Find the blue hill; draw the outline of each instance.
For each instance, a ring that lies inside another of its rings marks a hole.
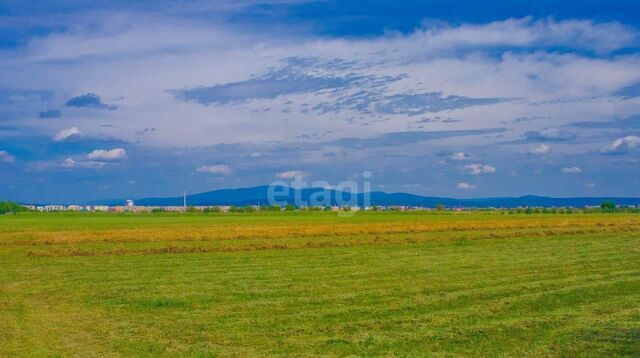
[[[389,206],[409,206],[434,207],[439,204],[449,207],[476,207],[480,208],[495,207],[520,207],[524,206],[545,207],[556,207],[569,206],[573,207],[596,206],[606,200],[610,200],[619,205],[640,205],[640,198],[606,197],[592,197],[558,198],[530,195],[519,197],[506,197],[461,199],[423,196],[406,193],[388,193],[376,191],[369,193],[370,205]],[[224,205],[234,206],[257,205],[270,205],[268,185],[248,188],[216,190],[187,196],[187,204],[193,206]],[[322,204],[326,203],[332,205],[355,205],[362,206],[367,204],[365,194],[361,193],[355,194],[320,188],[310,188],[297,191],[283,187],[277,187],[279,194],[274,196],[281,205],[292,204],[301,201],[310,205]],[[183,204],[183,196],[160,198],[143,198],[135,200],[136,205],[143,206],[179,206]],[[97,201],[90,204],[115,205],[123,205],[123,200],[110,200]]]

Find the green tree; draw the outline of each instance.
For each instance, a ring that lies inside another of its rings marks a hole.
[[[607,200],[608,201],[603,201],[600,206],[602,210],[611,211],[616,209],[616,205],[613,201]]]

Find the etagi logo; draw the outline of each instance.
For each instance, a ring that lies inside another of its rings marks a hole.
[[[333,185],[326,181],[316,181],[310,182],[303,180],[302,176],[295,176],[293,180],[289,183],[282,181],[276,181],[271,183],[268,188],[267,197],[270,205],[283,207],[291,204],[297,207],[326,207],[339,208],[343,214],[355,211],[362,208],[369,208],[371,205],[371,180],[372,174],[367,171],[357,175],[357,180],[346,180]]]

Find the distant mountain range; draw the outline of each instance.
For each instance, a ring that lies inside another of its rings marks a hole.
[[[610,200],[619,205],[640,205],[640,198],[604,197],[590,197],[558,198],[530,195],[519,197],[498,197],[467,199],[456,199],[452,198],[423,196],[405,193],[388,193],[377,191],[369,193],[370,205],[387,206],[409,206],[434,207],[439,204],[449,207],[476,207],[480,208],[495,207],[518,207],[523,206],[546,207],[554,207],[570,206],[575,207],[596,206],[606,200]],[[232,206],[261,205],[269,205],[269,186],[259,186],[248,188],[216,190],[187,196],[187,205],[194,206],[225,205]],[[320,188],[309,188],[296,191],[283,187],[276,188],[280,194],[275,196],[280,204],[294,204],[302,202],[312,206],[314,199],[330,205],[355,205],[362,206],[366,205],[366,194],[361,193],[355,194]],[[135,204],[139,206],[183,206],[183,197],[168,197],[166,198],[144,198],[135,200]],[[98,205],[124,205],[124,200],[100,200],[89,204]]]

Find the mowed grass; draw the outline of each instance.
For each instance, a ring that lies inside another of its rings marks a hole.
[[[427,356],[640,356],[640,214],[505,215],[494,213],[359,213],[352,217],[340,217],[333,213],[266,213],[262,214],[111,215],[29,214],[0,217],[0,356],[275,356]]]

